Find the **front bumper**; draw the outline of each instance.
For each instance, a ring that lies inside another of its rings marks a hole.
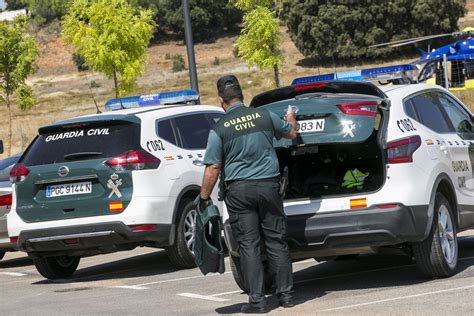
[[[145,246],[164,247],[168,246],[174,242],[174,225],[163,224],[159,224],[151,230],[137,231],[133,231],[132,228],[120,222],[110,222],[106,223],[100,223],[72,226],[30,230],[22,231],[15,246],[19,250],[27,252],[33,257],[41,257],[63,255],[85,256],[113,252],[121,250],[129,250],[139,246]]]
[[[407,206],[398,203],[395,207],[382,209],[374,207],[358,210],[344,210],[327,213],[296,215],[287,217],[288,228],[286,238],[293,258],[325,257],[353,253],[360,253],[376,247],[400,244],[406,242],[415,242],[422,241],[429,221],[428,206]],[[225,232],[227,245],[233,255],[238,255],[237,245],[232,235],[230,225],[226,221]]]

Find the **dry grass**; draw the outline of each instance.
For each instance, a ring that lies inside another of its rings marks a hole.
[[[40,57],[38,61],[38,73],[29,79],[38,102],[29,112],[21,112],[15,109],[13,113],[13,133],[12,152],[20,152],[20,128],[24,136],[24,143],[27,144],[36,134],[39,127],[55,121],[81,115],[95,113],[95,107],[91,97],[90,83],[94,82],[98,87],[91,89],[98,103],[102,105],[108,99],[113,97],[112,81],[99,74],[90,72],[84,73],[77,72],[71,58],[72,51],[56,36],[47,30],[36,34],[40,41]],[[217,104],[215,82],[219,76],[229,73],[237,74],[244,90],[245,98],[248,102],[257,93],[273,88],[273,73],[269,71],[259,71],[253,68],[249,69],[241,60],[234,57],[232,51],[235,37],[227,37],[210,44],[199,44],[195,47],[202,104]],[[149,47],[149,57],[145,72],[138,80],[135,94],[144,94],[171,90],[189,88],[188,71],[172,73],[170,60],[166,59],[165,55],[178,53],[186,56],[185,46],[178,42],[169,42]],[[306,75],[333,72],[332,64],[325,68],[314,68],[302,65],[303,57],[293,44],[283,27],[282,50],[285,56],[285,64],[281,76],[282,84],[289,84],[293,78]],[[0,106],[0,139],[6,140],[7,133],[7,118],[6,107]],[[474,111],[474,91],[464,91],[454,93]],[[469,14],[460,24],[469,26],[474,19],[474,15]],[[369,62],[365,67],[377,67],[381,64]],[[468,8],[474,7],[474,0],[468,0]],[[220,61],[220,65],[212,65],[216,56]],[[396,60],[392,64],[408,62],[410,60]],[[338,68],[339,71],[352,69],[350,68]],[[6,157],[4,153],[0,158]]]

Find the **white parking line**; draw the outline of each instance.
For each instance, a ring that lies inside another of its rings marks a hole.
[[[468,285],[470,286],[466,286],[441,290],[422,293],[411,295],[396,297],[380,300],[356,304],[321,310],[322,312],[325,311],[333,311],[353,308],[371,305],[394,301],[407,299],[419,297],[436,294],[449,292],[463,290],[467,289],[474,288],[474,285]]]
[[[28,274],[17,272],[0,272],[0,274],[4,275],[13,276],[25,276]]]
[[[221,274],[216,273],[214,274],[209,274],[205,276],[203,275],[187,277],[180,278],[174,279],[162,280],[158,281],[139,284],[135,285],[127,286],[115,286],[112,288],[121,288],[138,290],[149,289],[149,288],[145,286],[151,285],[165,283],[175,282],[179,281],[195,279],[200,278],[204,278],[216,276],[220,276]],[[228,274],[232,272],[230,272],[225,272],[222,274]]]
[[[188,297],[191,298],[195,298],[199,299],[212,301],[221,302],[229,301],[229,299],[220,298],[212,296],[208,296],[191,293],[179,293],[178,296]]]

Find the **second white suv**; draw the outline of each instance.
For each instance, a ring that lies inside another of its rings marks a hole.
[[[420,270],[427,276],[445,277],[454,273],[458,258],[457,233],[474,226],[474,126],[472,114],[459,100],[446,90],[438,86],[424,84],[377,87],[371,83],[343,81],[313,82],[308,78],[304,83],[272,90],[256,96],[250,106],[265,108],[282,116],[289,104],[298,107],[298,139],[274,141],[282,173],[289,183],[284,201],[284,206],[288,224],[287,238],[293,260],[312,258],[322,260],[347,255],[398,250],[414,257]],[[235,279],[242,288],[237,245],[232,237],[230,225],[224,224]]]

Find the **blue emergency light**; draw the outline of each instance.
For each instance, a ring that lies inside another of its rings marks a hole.
[[[295,85],[325,81],[334,80],[346,80],[369,81],[380,81],[397,79],[407,77],[407,72],[417,70],[416,66],[411,64],[403,64],[401,65],[389,66],[358,70],[347,71],[327,74],[310,76],[297,78],[292,81],[291,85]]]
[[[116,110],[134,108],[138,107],[155,105],[176,104],[198,104],[200,95],[194,90],[189,89],[187,90],[182,90],[167,92],[163,92],[155,94],[146,95],[140,96],[134,96],[121,98],[117,98],[108,100],[105,104],[105,108],[108,110]]]

